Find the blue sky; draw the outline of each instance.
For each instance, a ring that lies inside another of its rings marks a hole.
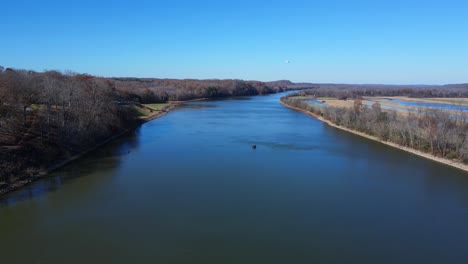
[[[22,68],[41,71],[46,69],[71,70],[102,76],[124,76],[170,78],[225,78],[267,80],[288,79],[294,81],[350,83],[436,84],[468,82],[468,1],[436,1],[408,0],[378,1],[374,0],[348,1],[298,1],[292,0],[274,1],[157,1],[33,1],[16,0],[1,2],[0,66]]]

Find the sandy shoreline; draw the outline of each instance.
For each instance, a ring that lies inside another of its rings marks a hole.
[[[336,125],[320,116],[314,114],[299,108],[292,106],[288,105],[280,100],[281,104],[286,107],[294,110],[299,111],[319,120],[333,127],[367,138],[387,145],[413,154],[422,157],[460,169],[468,173],[468,165],[460,162],[450,160],[443,158],[437,157],[427,153],[407,147],[399,145],[395,143],[384,141],[376,137],[368,135],[364,133]]]

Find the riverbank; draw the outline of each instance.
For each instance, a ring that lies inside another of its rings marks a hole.
[[[407,147],[399,145],[395,143],[384,141],[376,137],[354,130],[344,127],[335,124],[328,120],[326,120],[322,117],[300,108],[293,106],[287,104],[282,101],[279,101],[282,105],[293,110],[299,111],[319,120],[331,126],[341,130],[346,131],[365,138],[379,142],[384,144],[413,154],[422,157],[460,169],[468,173],[468,165],[463,163],[443,158],[437,157],[427,153]]]
[[[161,117],[167,114],[185,101],[175,101],[175,102],[171,102],[166,106],[159,110],[155,110],[143,105],[140,107],[144,107],[149,110],[154,111],[150,114],[145,116],[140,116],[136,125],[128,128],[101,141],[89,148],[83,151],[68,158],[61,160],[45,169],[42,170],[40,169],[29,171],[29,173],[25,172],[20,172],[25,174],[24,179],[13,182],[9,184],[4,183],[0,185],[0,196],[12,192],[32,183],[44,178],[49,174],[58,169],[72,162],[109,143],[115,140],[140,126],[145,123]],[[27,176],[28,173],[31,176]]]

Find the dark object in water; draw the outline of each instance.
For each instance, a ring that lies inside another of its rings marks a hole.
[[[256,149],[257,145],[256,147],[256,144],[252,144],[252,148],[255,149]]]

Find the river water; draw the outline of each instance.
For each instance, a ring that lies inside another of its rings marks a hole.
[[[330,127],[301,113],[285,108],[279,104],[280,93],[274,95],[190,103],[163,117],[145,124],[133,132],[54,173],[51,177],[0,199],[0,263],[270,263],[468,263],[468,176],[465,172],[418,157]],[[252,149],[250,144],[257,144],[257,149]]]

